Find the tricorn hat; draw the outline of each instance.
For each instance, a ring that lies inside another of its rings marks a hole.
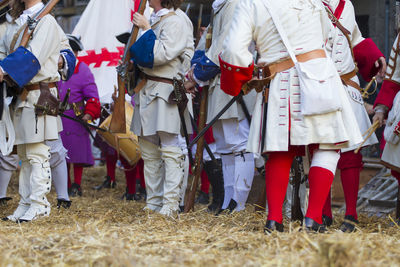
[[[122,33],[116,36],[117,40],[120,42],[124,44],[127,44],[128,40],[129,40],[130,34],[129,32],[125,32],[123,33]]]
[[[84,49],[81,40],[80,36],[75,36],[70,34],[66,34],[67,37],[69,41],[69,43],[73,51],[82,51]]]

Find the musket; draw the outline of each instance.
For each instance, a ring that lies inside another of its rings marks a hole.
[[[10,8],[9,9],[9,4],[10,0],[4,0],[0,1],[0,11],[6,8],[8,9],[4,10],[6,11],[2,13],[1,12],[0,17],[5,15],[9,10]]]
[[[60,0],[51,0],[47,2],[47,4],[32,18],[28,17],[28,22],[21,39],[20,46],[26,47],[35,29],[38,24],[40,19],[51,12],[52,10],[59,1]]]
[[[208,144],[206,143],[208,142],[204,142],[204,144],[206,151],[210,157],[212,161],[216,164],[216,159]],[[190,116],[192,126],[195,133],[198,134],[198,129],[195,121],[191,114],[189,114]]]
[[[201,36],[201,28],[202,18],[203,8],[203,4],[200,4],[199,11],[199,13],[197,25],[197,30],[196,35],[197,33],[196,39],[195,46],[196,48],[200,40]]]
[[[191,3],[188,3],[186,7],[185,14],[188,15],[189,14],[190,6],[191,8]]]
[[[194,178],[186,196],[185,203],[184,212],[186,213],[194,208],[194,203],[197,189],[200,178],[203,165],[203,153],[205,140],[203,134],[198,138],[197,149],[196,147],[195,164],[193,167]],[[200,109],[198,129],[201,133],[205,127],[207,116],[208,86],[204,86],[202,89],[201,94]],[[211,45],[212,32],[213,20],[213,13],[211,19],[210,26],[208,27],[206,39],[206,51]],[[192,146],[188,146],[188,150],[190,150]]]
[[[215,124],[220,117],[240,98],[244,95],[243,91],[240,91],[240,93],[232,98],[221,110],[205,127],[201,129],[199,126],[199,131],[200,131],[197,136],[193,139],[189,145],[189,149],[190,148],[202,138],[209,128],[211,128],[213,124]],[[208,92],[208,87],[207,90]]]
[[[118,96],[115,102],[113,113],[110,124],[110,131],[113,133],[126,133],[126,126],[125,103],[125,90],[126,92],[125,83],[126,79],[127,81],[128,70],[130,59],[130,49],[134,42],[135,43],[138,35],[139,29],[136,25],[133,25],[129,39],[126,45],[122,59],[122,63],[117,67],[118,79]],[[143,15],[146,5],[147,0],[141,0],[139,7],[138,12]]]

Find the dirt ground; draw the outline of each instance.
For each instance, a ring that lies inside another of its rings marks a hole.
[[[336,214],[334,225],[327,234],[310,234],[299,230],[301,226],[285,221],[285,233],[266,235],[262,231],[266,218],[265,214],[255,213],[253,205],[249,205],[244,212],[223,215],[216,217],[205,212],[205,206],[196,206],[195,213],[183,214],[176,219],[165,218],[159,215],[143,211],[144,202],[124,201],[119,200],[125,189],[125,182],[119,170],[117,180],[118,184],[116,189],[108,189],[97,192],[90,188],[101,182],[105,174],[104,167],[85,169],[82,187],[84,196],[73,199],[72,207],[68,210],[52,208],[50,217],[40,219],[32,223],[20,224],[0,221],[0,266],[186,266],[333,266],[400,266],[400,228],[396,226],[389,226],[390,218],[378,219],[361,216],[359,229],[356,233],[346,234],[337,231],[342,215]],[[8,216],[18,204],[17,180],[14,176],[8,194],[14,198],[5,206],[0,207],[0,217]],[[53,191],[48,197],[52,204],[56,204],[56,196]]]

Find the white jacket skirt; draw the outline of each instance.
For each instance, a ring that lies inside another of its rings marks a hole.
[[[320,144],[320,149],[339,149],[353,145],[362,142],[362,137],[348,97],[345,88],[341,87],[337,89],[337,95],[340,99],[342,104],[342,110],[319,115],[302,116],[300,109],[301,104],[299,83],[297,71],[294,67],[288,70],[278,73],[270,83],[266,124],[265,147],[261,148],[262,127],[263,115],[263,97],[260,92],[257,96],[257,100],[254,109],[247,150],[254,153],[270,152],[275,151],[288,151],[289,145],[298,145]],[[290,132],[289,129],[289,117],[290,119]]]

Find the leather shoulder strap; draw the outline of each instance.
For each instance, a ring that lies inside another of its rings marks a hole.
[[[15,51],[15,46],[17,41],[23,30],[27,27],[27,23],[26,23],[22,25],[14,35],[12,41],[10,45],[10,51],[13,52]]]
[[[153,29],[154,29],[156,25],[157,25],[163,20],[171,16],[173,16],[177,14],[174,12],[170,12],[160,18],[160,20],[155,23],[150,27]]]

